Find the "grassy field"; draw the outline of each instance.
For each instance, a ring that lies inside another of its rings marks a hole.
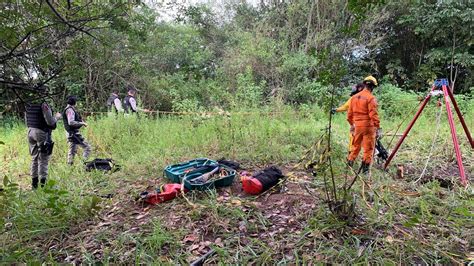
[[[343,222],[332,215],[324,201],[324,187],[322,178],[313,178],[310,173],[294,164],[326,129],[328,115],[317,108],[305,108],[297,111],[281,106],[274,115],[263,110],[225,115],[164,116],[157,118],[132,118],[90,117],[84,135],[94,148],[93,157],[112,158],[122,165],[122,170],[111,174],[85,172],[78,158],[73,168],[66,165],[67,143],[62,125],[52,134],[56,144],[50,167],[49,182],[45,189],[34,191],[30,190],[29,161],[25,125],[15,123],[3,127],[0,136],[5,145],[0,145],[0,174],[4,180],[4,191],[0,193],[2,226],[0,236],[0,262],[151,263],[187,264],[212,248],[218,252],[207,261],[226,264],[301,263],[333,262],[346,264],[361,263],[400,264],[447,264],[472,260],[474,225],[472,187],[465,189],[460,184],[446,116],[442,115],[438,138],[433,142],[436,127],[433,106],[420,119],[387,172],[374,165],[371,177],[366,179],[370,186],[363,186],[360,180],[353,186],[356,218]],[[147,206],[135,199],[140,192],[152,189],[166,182],[161,175],[166,165],[197,157],[226,158],[238,161],[249,171],[255,171],[269,165],[278,165],[290,178],[277,188],[259,197],[251,197],[242,193],[238,180],[230,187],[213,191],[188,193],[187,197],[193,204],[181,198],[156,206]],[[333,160],[338,184],[342,184],[347,172],[344,166],[348,129],[344,114],[336,114],[333,124]],[[474,175],[474,153],[458,126],[465,168],[471,182]],[[401,122],[405,120],[399,131],[404,129],[411,114],[401,117],[392,117],[382,114],[382,126],[387,133],[394,133]],[[422,171],[432,146],[433,150],[424,177],[415,184]],[[466,117],[470,130],[474,133],[473,112]],[[382,140],[391,149],[396,141],[387,136]],[[404,178],[396,179],[397,166],[403,167]]]

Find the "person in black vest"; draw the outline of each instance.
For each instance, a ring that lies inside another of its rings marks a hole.
[[[77,151],[79,145],[83,148],[83,157],[85,161],[89,156],[91,151],[91,147],[89,144],[79,132],[80,127],[87,127],[87,124],[82,120],[81,116],[75,107],[77,100],[76,96],[69,96],[67,99],[67,105],[63,112],[63,118],[64,126],[67,132],[68,147],[69,145],[67,163],[72,166],[75,155]]]
[[[118,94],[118,90],[114,89],[112,92],[112,93],[107,100],[107,103],[108,111],[111,112],[117,113],[123,111],[121,101],[119,98]]]
[[[25,114],[26,122],[28,129],[28,133],[29,151],[32,158],[31,166],[32,188],[37,189],[39,181],[43,187],[46,182],[48,171],[48,167],[50,156],[52,152],[54,144],[51,137],[52,132],[56,127],[57,118],[52,116],[52,108],[45,102],[38,104],[27,104]]]
[[[136,101],[135,97],[136,93],[136,89],[135,89],[131,87],[128,90],[128,94],[124,99],[124,110],[126,114],[132,113],[136,113],[138,110]]]

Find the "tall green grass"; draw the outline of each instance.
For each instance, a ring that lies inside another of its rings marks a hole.
[[[253,113],[237,113],[228,115],[165,115],[158,117],[124,117],[94,116],[86,118],[89,126],[81,131],[93,148],[92,157],[112,158],[123,167],[119,172],[107,175],[84,171],[80,155],[76,157],[75,165],[71,167],[66,164],[67,146],[65,133],[60,124],[52,135],[56,144],[50,164],[49,182],[45,190],[30,191],[29,163],[30,159],[26,137],[26,127],[21,123],[11,123],[0,132],[0,140],[6,144],[0,146],[0,176],[11,184],[19,184],[18,190],[12,185],[1,196],[1,217],[4,227],[1,232],[0,261],[12,261],[30,262],[47,260],[41,244],[67,232],[73,227],[93,217],[102,200],[96,196],[115,192],[130,182],[154,179],[162,176],[162,170],[166,165],[198,157],[220,158],[224,157],[242,162],[248,166],[259,166],[267,164],[283,165],[298,161],[305,151],[327,127],[328,113],[316,107],[308,107],[298,110],[283,106],[277,114],[269,114],[264,110],[249,110]],[[432,140],[434,127],[434,105],[430,105],[410,134],[393,163],[401,163],[418,167],[426,160]],[[333,139],[335,164],[339,167],[344,167],[348,137],[348,126],[344,114],[335,114],[333,126]],[[454,164],[452,146],[446,117],[443,116],[438,140],[430,166],[431,171],[439,164]],[[149,255],[150,249],[157,249],[172,239],[172,235],[162,230],[157,221],[153,226],[156,237],[152,235],[143,240],[143,248],[138,256],[155,262]],[[394,133],[399,125],[401,133],[412,115],[410,111],[418,104],[414,102],[401,117],[393,116],[385,111],[381,111],[383,131]],[[425,204],[419,199],[407,213],[416,214],[416,219],[430,222],[430,210],[426,209],[426,204],[441,204],[425,198]],[[467,144],[462,129],[458,127],[467,173],[473,177],[473,152]],[[271,262],[271,248],[261,243],[254,242],[251,246],[261,251],[261,262]],[[318,230],[323,230],[320,225],[332,222],[316,215],[310,225]],[[390,223],[390,214],[383,218],[371,212],[368,217],[375,220],[374,225],[380,226],[381,221]],[[375,170],[376,179],[386,185],[390,183],[384,174]],[[341,257],[334,257],[334,261],[363,262],[364,257],[360,260],[352,260],[345,255]],[[473,114],[468,112],[466,117],[472,133],[473,129]],[[392,137],[384,137],[384,142],[387,146]],[[134,198],[139,191],[131,191],[129,196]],[[327,248],[324,252],[334,256],[334,252]],[[375,250],[371,258],[383,254]],[[353,248],[354,243],[350,240],[346,246]],[[397,200],[388,194],[387,200]],[[451,203],[458,199],[454,195]],[[249,259],[236,256],[243,261]],[[252,254],[249,249],[244,254]],[[397,141],[397,136],[391,146]],[[179,245],[172,248],[178,249]]]

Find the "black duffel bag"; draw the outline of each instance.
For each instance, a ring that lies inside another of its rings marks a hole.
[[[85,170],[89,172],[89,171],[94,170],[100,170],[106,172],[110,171],[115,172],[119,170],[120,170],[120,165],[115,164],[115,163],[112,158],[99,159],[101,158],[96,158],[96,159],[84,163],[85,165]]]

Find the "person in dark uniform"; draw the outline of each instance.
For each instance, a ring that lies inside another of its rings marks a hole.
[[[28,129],[28,135],[29,151],[32,158],[31,166],[32,188],[34,189],[38,188],[39,181],[43,187],[45,185],[48,173],[48,166],[50,157],[53,149],[54,143],[51,136],[52,130],[56,129],[57,118],[52,116],[52,108],[45,102],[37,104],[27,104],[25,114],[26,122]]]
[[[77,100],[76,96],[69,96],[67,99],[67,105],[63,112],[63,120],[65,129],[67,132],[67,138],[69,147],[68,151],[67,164],[72,165],[76,153],[79,146],[83,148],[83,157],[86,161],[90,154],[91,150],[91,146],[84,138],[80,133],[79,130],[82,126],[87,127],[87,123],[84,122],[80,114],[75,107]]]
[[[135,113],[138,111],[137,105],[135,97],[137,90],[131,87],[128,89],[128,93],[127,95],[124,99],[124,110],[126,114]]]
[[[121,101],[118,95],[118,90],[114,89],[112,92],[112,93],[107,100],[107,107],[109,112],[118,113],[118,112],[122,112],[123,110],[122,106]]]

